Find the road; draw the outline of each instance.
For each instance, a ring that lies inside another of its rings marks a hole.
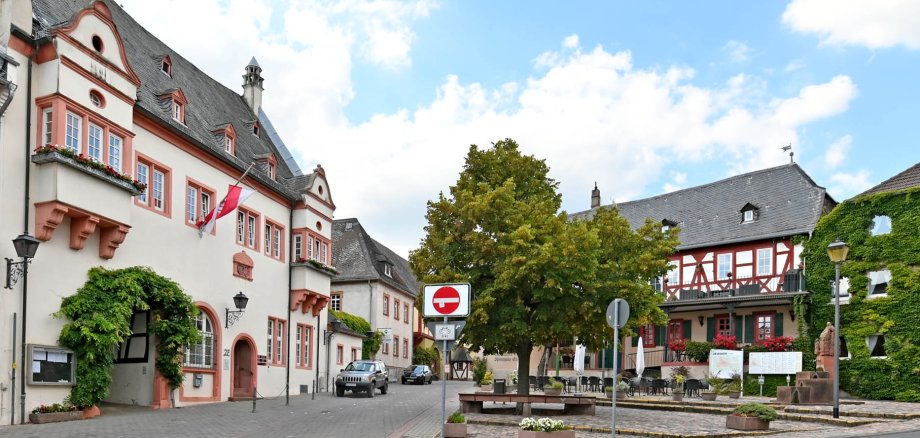
[[[442,382],[435,382],[430,385],[411,385],[391,384],[387,395],[378,394],[373,398],[349,394],[340,398],[331,393],[316,394],[313,400],[310,395],[292,396],[286,407],[284,397],[258,400],[254,414],[251,402],[227,402],[164,410],[103,406],[103,415],[90,420],[34,425],[0,426],[0,437],[54,438],[87,437],[213,437],[217,438],[238,437],[317,437],[342,438],[365,437],[400,438],[405,436],[430,438],[440,428]],[[456,409],[457,392],[473,388],[471,382],[448,382],[448,409]]]

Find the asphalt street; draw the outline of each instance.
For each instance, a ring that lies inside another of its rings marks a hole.
[[[58,438],[71,437],[221,437],[326,437],[335,438],[408,436],[413,428],[422,428],[426,422],[440,424],[442,387],[440,381],[429,385],[403,385],[391,382],[388,395],[378,394],[373,398],[347,393],[345,397],[335,397],[333,393],[318,393],[313,400],[310,395],[292,396],[286,407],[284,397],[258,400],[253,414],[251,402],[227,402],[163,410],[133,407],[103,406],[103,415],[90,420],[43,424],[32,424],[0,427],[0,437]],[[471,382],[448,382],[447,391],[448,400],[456,400],[458,391],[470,389]]]

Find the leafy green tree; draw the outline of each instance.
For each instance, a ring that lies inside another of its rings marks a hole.
[[[664,233],[650,221],[636,233],[614,209],[602,209],[590,219],[572,220],[562,211],[557,182],[548,177],[549,169],[543,160],[522,154],[514,140],[505,139],[484,150],[471,145],[459,180],[450,189],[450,197],[441,192],[438,200],[428,202],[426,234],[419,248],[410,255],[410,263],[417,276],[425,283],[450,282],[470,282],[473,293],[470,315],[460,341],[488,354],[515,352],[519,359],[519,393],[528,394],[529,363],[534,346],[577,337],[591,349],[603,348],[603,339],[612,339],[612,330],[607,327],[604,316],[607,305],[616,297],[626,298],[633,309],[632,322],[662,322],[666,319],[656,304],[662,299],[647,285],[650,278],[664,273],[676,240],[674,230]]]

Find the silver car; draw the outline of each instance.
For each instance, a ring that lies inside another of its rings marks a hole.
[[[386,394],[388,390],[388,371],[386,366],[382,361],[376,360],[358,360],[350,363],[336,376],[335,383],[336,396],[343,397],[346,391],[352,391],[353,393],[366,392],[369,397],[374,397],[376,390],[380,389],[381,394]]]

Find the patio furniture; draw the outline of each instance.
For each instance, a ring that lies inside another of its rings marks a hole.
[[[598,388],[600,384],[600,380],[599,377],[595,376],[590,376],[588,380],[589,380],[589,387],[591,392],[601,392]]]
[[[651,388],[654,394],[659,395],[667,395],[667,386],[666,382],[662,379],[653,379],[651,383]]]
[[[566,379],[568,392],[573,392],[577,391],[578,379],[578,377],[572,376],[574,377],[569,377]]]
[[[614,379],[611,377],[604,377],[602,386],[601,390],[606,390],[607,387],[612,387],[614,384]]]
[[[700,396],[702,387],[701,382],[697,379],[687,379],[684,385],[685,389],[685,394],[689,397],[696,396]]]
[[[533,391],[537,389],[537,377],[535,376],[529,376],[528,381],[528,383]]]

